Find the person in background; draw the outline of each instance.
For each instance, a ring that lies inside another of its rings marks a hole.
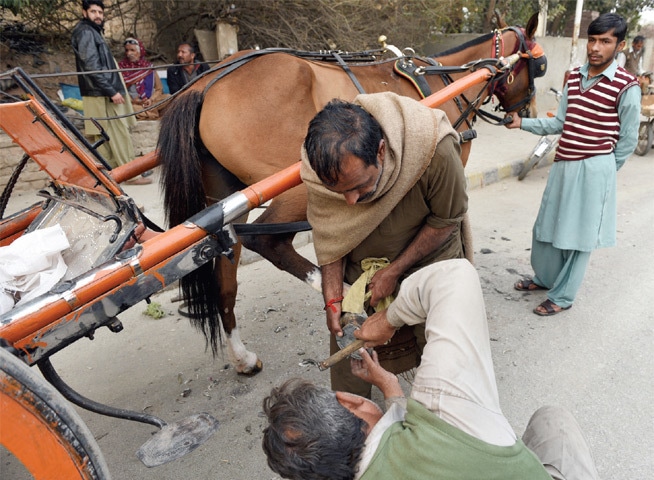
[[[648,87],[651,82],[651,72],[649,75],[645,73],[643,68],[644,46],[645,36],[638,35],[632,40],[632,44],[628,51],[624,51],[619,52],[616,58],[618,65],[624,68],[633,75],[637,77],[641,86],[642,93],[647,94]]]
[[[619,65],[635,76],[641,76],[644,72],[643,68],[644,44],[645,37],[638,35],[632,40],[632,44],[628,51],[622,51],[618,53],[617,60]]]
[[[121,75],[117,70],[117,64],[103,36],[104,22],[104,3],[100,0],[82,0],[82,19],[73,29],[71,43],[75,56],[79,87],[82,97],[85,116],[91,118],[119,117],[111,120],[97,120],[100,125],[111,139],[99,146],[98,150],[112,168],[125,164],[134,159],[134,150],[129,129],[137,120],[128,114],[133,113],[131,102],[126,101],[127,91]],[[90,120],[85,120],[84,127],[86,134],[94,144],[100,137],[100,130]],[[152,179],[142,178],[129,181],[134,184],[144,184],[151,183]],[[104,70],[114,70],[116,71],[101,72]]]
[[[127,38],[124,43],[125,56],[119,63],[122,73],[134,111],[138,112],[136,118],[140,120],[157,120],[167,104],[161,105],[155,108],[149,108],[170,96],[163,93],[163,85],[152,63],[146,59],[146,51],[142,41],[134,38]]]
[[[531,264],[535,274],[532,279],[522,279],[513,285],[516,290],[528,292],[547,289],[547,299],[532,311],[538,315],[545,316],[554,315],[571,308],[584,276],[593,249],[614,246],[616,242],[616,173],[637,146],[641,98],[637,78],[618,65],[615,59],[617,52],[624,48],[627,22],[617,14],[602,14],[588,26],[587,63],[570,72],[556,117],[529,119],[510,112],[511,122],[506,125],[508,129],[519,128],[538,135],[561,134],[553,165],[550,171],[538,214],[533,229],[531,256]]]
[[[208,70],[209,66],[205,63],[200,63],[196,62],[196,52],[195,47],[188,43],[183,43],[178,46],[177,53],[177,63],[167,69],[167,81],[170,94],[174,94],[180,90],[188,83]]]
[[[365,480],[599,480],[592,455],[581,429],[571,413],[561,407],[543,406],[532,415],[521,440],[516,435],[501,409],[493,365],[486,312],[479,278],[475,269],[466,259],[452,259],[425,266],[405,279],[395,300],[388,308],[369,317],[354,335],[370,347],[383,344],[403,325],[424,325],[428,339],[407,400],[396,376],[380,367],[376,353],[360,349],[361,360],[351,360],[350,366],[354,374],[376,385],[384,395],[386,414],[371,400],[345,392],[335,392],[302,379],[292,379],[273,389],[262,405],[269,424],[264,428],[262,445],[270,468],[284,478],[302,480],[350,479]]]

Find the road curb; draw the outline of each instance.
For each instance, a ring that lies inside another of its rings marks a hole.
[[[521,171],[526,160],[518,160],[513,162],[499,165],[480,172],[473,172],[466,174],[467,186],[468,190],[479,188],[501,181],[503,179],[511,177],[517,177]],[[551,159],[543,159],[535,169],[547,167],[553,163]]]

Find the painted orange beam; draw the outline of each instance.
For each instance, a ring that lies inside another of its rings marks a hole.
[[[155,151],[153,151],[134,159],[126,164],[120,166],[113,169],[109,172],[110,175],[117,184],[136,176],[159,165],[159,158]]]
[[[27,209],[0,221],[0,246],[6,246],[12,243],[13,240],[21,236],[25,230],[42,210],[41,205],[37,204]]]
[[[434,108],[459,95],[475,85],[484,82],[493,76],[492,72],[486,68],[483,68],[458,79],[451,84],[421,100],[420,102],[429,107]]]

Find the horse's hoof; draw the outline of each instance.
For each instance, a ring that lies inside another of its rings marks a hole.
[[[239,372],[237,372],[241,375],[248,376],[250,377],[255,375],[262,371],[263,367],[263,364],[260,359],[257,359],[256,364],[252,367]]]

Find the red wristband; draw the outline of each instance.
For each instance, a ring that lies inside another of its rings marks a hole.
[[[344,298],[345,297],[341,296],[340,297],[329,300],[325,305],[324,310],[326,311],[328,308],[332,310],[332,312],[336,313],[337,311],[336,307],[333,305],[336,303],[340,303]]]

